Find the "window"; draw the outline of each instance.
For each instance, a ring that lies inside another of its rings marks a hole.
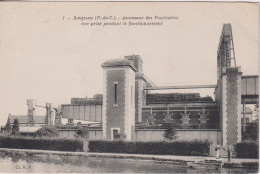
[[[117,139],[118,137],[119,131],[116,129],[114,129],[113,132],[113,139]]]
[[[111,128],[111,140],[114,140],[119,138],[120,134],[120,128]]]
[[[117,102],[118,97],[117,99],[118,95],[117,93],[118,91],[118,82],[114,82],[114,107],[117,107],[118,105],[118,100]]]
[[[73,123],[73,119],[68,119],[68,123]]]

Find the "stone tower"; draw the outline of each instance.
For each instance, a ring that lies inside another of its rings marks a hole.
[[[217,63],[218,77],[217,87],[215,90],[215,99],[219,106],[220,110],[220,124],[222,135],[222,145],[231,145],[241,141],[241,77],[242,73],[241,71],[241,67],[237,67],[235,59],[233,39],[232,33],[231,24],[224,24],[220,39],[218,51]],[[233,62],[233,66],[231,66],[232,60]]]
[[[144,75],[142,70],[143,62],[142,58],[138,55],[131,55],[129,56],[125,56],[126,59],[130,61],[137,71],[136,70],[135,77],[135,121],[138,122],[142,122],[142,108],[145,104],[146,99],[145,95],[145,91],[143,90],[145,86],[147,81]]]
[[[30,126],[34,126],[35,122],[34,118],[35,120],[35,100],[31,99],[27,99],[28,113],[27,112],[28,120],[28,125]]]
[[[242,73],[240,69],[240,67],[225,67],[227,68],[223,68],[223,73],[220,84],[221,98],[221,105],[220,103],[221,111],[221,116],[222,124],[221,122],[222,131],[222,135],[223,145],[230,145],[238,143],[236,142],[241,142],[241,77]]]
[[[111,60],[107,61],[102,64],[103,72],[103,92],[102,125],[103,139],[112,140],[116,139],[118,134],[125,135],[127,140],[134,140],[135,130],[135,72],[137,71],[133,64],[127,59],[119,59],[117,60]]]

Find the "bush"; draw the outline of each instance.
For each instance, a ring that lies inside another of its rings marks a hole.
[[[59,134],[59,132],[57,128],[49,126],[45,126],[45,127],[40,128],[42,129],[37,130],[35,134],[34,135],[38,137],[57,137]]]
[[[257,143],[253,142],[240,142],[242,143],[238,143],[234,146],[234,150],[237,158],[255,158],[255,159],[259,158],[258,153],[259,155],[258,151],[259,145]]]
[[[81,127],[76,131],[74,136],[78,138],[88,138],[89,136],[89,131],[88,127]]]
[[[259,126],[258,122],[254,123],[247,123],[246,127],[246,131],[244,132],[243,130],[242,134],[242,137],[243,141],[252,140],[256,142],[259,140]]]
[[[163,128],[165,129],[164,132],[163,136],[166,140],[170,141],[174,140],[178,138],[177,134],[177,130],[174,128],[177,127],[173,124],[163,124]]]
[[[121,133],[119,133],[114,136],[114,140],[120,141],[124,141],[126,139],[126,135]]]
[[[207,141],[200,141],[194,140],[196,141],[190,141],[168,142],[136,142],[114,141],[89,141],[89,151],[92,152],[98,152],[119,153],[142,154],[149,154],[170,155],[195,156],[209,156],[210,147],[210,143]]]
[[[32,138],[18,137],[4,136],[0,136],[0,147],[2,148],[6,148],[25,149],[29,149],[48,150],[67,151],[83,151],[83,142],[79,140],[72,139],[48,138]]]

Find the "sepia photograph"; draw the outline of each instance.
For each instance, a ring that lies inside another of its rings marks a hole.
[[[33,1],[0,1],[0,173],[259,173],[259,2],[147,2],[98,1],[94,2],[51,1],[47,2]]]

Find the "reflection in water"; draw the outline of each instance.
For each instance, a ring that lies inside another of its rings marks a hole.
[[[55,155],[47,154],[35,154],[23,152],[1,152],[0,157],[0,165],[5,167],[1,167],[1,172],[24,173],[28,172],[33,173],[58,173],[99,173],[132,173],[136,172],[141,173],[248,173],[257,172],[257,169],[223,169],[219,170],[201,169],[196,169],[190,168],[185,165],[172,164],[162,163],[154,161],[143,160],[123,159],[114,159],[89,157],[79,156]]]

